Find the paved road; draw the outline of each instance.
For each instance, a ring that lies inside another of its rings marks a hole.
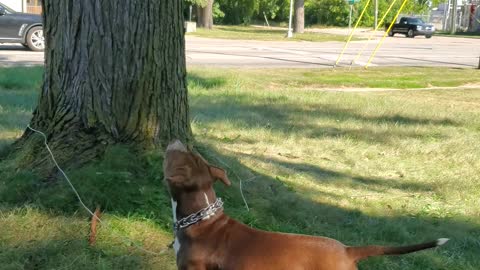
[[[187,36],[187,64],[192,65],[203,65],[225,67],[300,67],[304,68],[313,67],[332,67],[344,44],[340,42],[325,42],[321,43],[303,42],[279,42],[208,39]],[[386,39],[386,40],[373,61],[371,66],[428,66],[477,67],[479,62],[480,52],[480,39],[437,37],[426,39],[424,37],[408,38],[401,36]],[[23,65],[37,65],[43,63],[43,54],[29,51],[18,45],[0,45],[0,66]],[[349,65],[359,51],[367,43],[365,53],[355,64],[359,66],[365,65],[368,60],[369,55],[379,41],[355,41],[350,44],[340,65]]]

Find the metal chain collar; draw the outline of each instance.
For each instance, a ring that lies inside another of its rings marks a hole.
[[[181,219],[174,223],[174,231],[176,232],[181,229],[183,229],[199,222],[203,220],[209,219],[211,217],[216,214],[217,211],[223,208],[223,202],[221,198],[217,198],[215,202],[216,203],[211,204],[195,213]]]

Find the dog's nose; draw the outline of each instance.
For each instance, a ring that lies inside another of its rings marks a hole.
[[[177,151],[188,152],[186,147],[180,140],[176,139],[169,143],[166,151]]]

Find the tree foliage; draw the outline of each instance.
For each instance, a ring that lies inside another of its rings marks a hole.
[[[215,0],[216,6],[214,9],[214,15],[216,22],[224,24],[249,24],[256,21],[262,23],[265,14],[269,20],[280,22],[287,22],[289,14],[290,0]],[[348,25],[349,7],[348,3],[344,0],[305,0],[305,25],[311,25],[318,24],[323,25],[344,26]],[[428,0],[415,0],[413,1],[408,1],[404,10],[402,13],[421,13],[426,11],[428,7]],[[361,22],[361,26],[373,26],[374,16],[374,4],[372,0]],[[355,4],[352,21],[356,21],[368,0],[363,0]],[[379,19],[385,13],[392,0],[378,0],[379,12]],[[391,12],[387,17],[387,22],[391,21],[403,1],[398,0]],[[207,0],[188,0],[190,3],[203,4]]]

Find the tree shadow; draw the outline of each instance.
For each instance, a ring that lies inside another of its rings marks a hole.
[[[12,146],[11,145],[14,141],[15,140],[11,139],[0,138],[0,162],[7,156],[10,151]]]
[[[354,189],[366,189],[377,192],[386,192],[391,189],[398,190],[406,190],[414,192],[426,192],[434,190],[430,185],[424,183],[420,183],[402,179],[402,181],[398,181],[393,179],[388,179],[355,175],[335,171],[311,164],[290,162],[273,158],[251,155],[235,152],[235,156],[242,157],[246,157],[257,161],[258,162],[264,162],[273,164],[277,167],[281,168],[294,170],[295,172],[307,174],[317,180],[315,180],[318,184],[327,185],[342,186]]]
[[[460,125],[451,118],[430,119],[397,114],[392,115],[372,116],[362,114],[354,109],[325,104],[304,105],[303,107],[285,103],[284,97],[268,97],[268,100],[256,100],[252,103],[249,95],[236,94],[235,96],[217,96],[213,99],[205,96],[195,96],[195,101],[192,105],[192,111],[195,118],[199,117],[204,122],[214,123],[231,122],[237,126],[252,129],[265,128],[288,135],[297,134],[307,138],[338,137],[347,136],[353,139],[374,143],[388,143],[393,140],[401,138],[412,138],[433,137],[441,139],[443,135],[433,131],[423,131],[416,129],[400,129],[390,130],[370,128],[374,125],[379,126],[385,125],[411,127],[433,125],[433,126],[454,127]],[[357,128],[344,128],[329,123],[342,123],[348,121],[354,121],[362,125]]]
[[[223,77],[207,77],[199,76],[193,73],[189,72],[187,76],[189,87],[189,88],[194,87],[199,87],[207,90],[224,86],[227,82],[225,78]]]

